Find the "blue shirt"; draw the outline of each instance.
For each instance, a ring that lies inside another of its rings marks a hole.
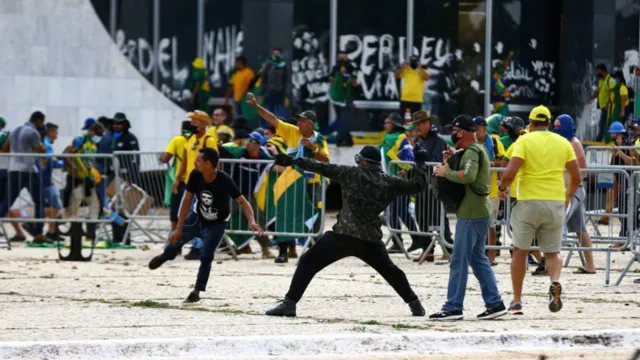
[[[405,138],[400,144],[399,148],[398,149],[398,158],[402,161],[414,161],[414,159],[413,148],[409,142],[409,140]]]
[[[492,137],[488,134],[486,134],[485,137],[484,145],[487,151],[489,158],[492,162],[495,160],[495,153],[493,141]]]

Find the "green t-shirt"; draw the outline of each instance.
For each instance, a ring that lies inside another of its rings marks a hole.
[[[0,150],[5,143],[8,140],[10,133],[7,131],[4,130],[0,131]]]
[[[460,219],[477,219],[490,216],[491,212],[489,198],[491,174],[490,169],[490,160],[482,144],[476,143],[469,145],[475,150],[467,149],[464,153],[460,162],[460,170],[456,171],[448,169],[445,174],[445,178],[453,182],[465,185],[465,195],[461,204],[457,210],[457,217]],[[482,163],[482,167],[478,169],[480,155],[483,157]],[[488,194],[483,197],[477,194]]]

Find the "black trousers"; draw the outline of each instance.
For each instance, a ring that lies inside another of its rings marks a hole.
[[[407,303],[419,299],[409,285],[406,274],[393,263],[381,241],[376,242],[366,241],[342,234],[338,234],[330,231],[325,233],[314,246],[301,256],[286,297],[296,302],[300,300],[304,292],[316,273],[334,262],[349,256],[353,256],[362,260],[378,272]]]

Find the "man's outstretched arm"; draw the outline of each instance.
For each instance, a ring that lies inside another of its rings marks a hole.
[[[333,180],[340,181],[345,178],[349,170],[354,167],[319,162],[311,159],[303,158],[293,158],[284,154],[278,154],[275,159],[275,164],[282,166],[297,166],[303,169],[303,170],[315,173]]]

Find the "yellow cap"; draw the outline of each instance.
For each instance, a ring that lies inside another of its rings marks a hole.
[[[203,69],[205,68],[205,64],[203,59],[199,57],[198,57],[193,60],[192,65],[195,69]]]
[[[529,120],[534,121],[548,121],[551,119],[551,115],[550,111],[546,106],[542,105],[536,107],[530,112],[529,116]]]

